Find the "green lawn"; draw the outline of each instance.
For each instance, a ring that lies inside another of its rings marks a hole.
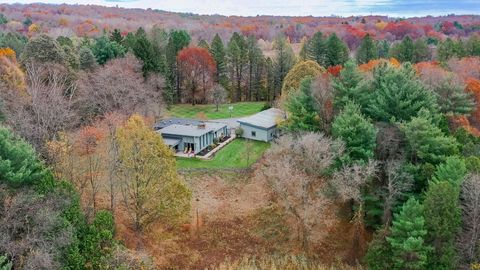
[[[215,104],[203,104],[199,105],[183,104],[173,105],[169,111],[172,117],[187,118],[199,118],[199,113],[203,112],[207,119],[218,119],[234,117],[241,117],[251,115],[256,113],[260,111],[263,107],[265,103],[263,102],[238,102],[240,103],[225,104],[219,105],[219,110],[217,113]],[[229,106],[233,106],[233,110],[231,114],[228,109]]]
[[[247,168],[257,161],[270,146],[270,143],[254,141],[247,141],[243,139],[236,139],[217,152],[214,158],[210,160],[203,160],[196,158],[177,158],[177,166],[179,169],[194,168],[217,169],[238,168]],[[250,151],[246,150],[250,148]],[[249,152],[250,155],[246,154]]]

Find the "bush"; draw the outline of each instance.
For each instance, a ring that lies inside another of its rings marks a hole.
[[[239,127],[240,128],[235,129],[235,133],[237,137],[242,137],[244,133],[244,130],[243,129]]]

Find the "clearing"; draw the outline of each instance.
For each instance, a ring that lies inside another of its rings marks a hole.
[[[233,141],[217,152],[215,156],[210,160],[203,160],[196,158],[177,158],[177,167],[180,169],[196,168],[205,169],[232,169],[245,168],[249,167],[257,161],[270,146],[270,143],[241,139],[240,138]]]
[[[172,117],[185,118],[198,118],[207,117],[203,120],[221,119],[228,118],[235,118],[239,117],[248,116],[256,113],[261,111],[265,104],[265,102],[238,102],[240,103],[220,104],[218,113],[216,110],[216,105],[212,104],[196,104],[198,105],[182,104],[173,105],[169,111]],[[230,113],[228,109],[231,105],[234,108],[230,115]]]

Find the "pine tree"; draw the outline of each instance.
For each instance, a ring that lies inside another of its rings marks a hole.
[[[472,94],[465,91],[463,85],[459,84],[453,77],[446,77],[441,79],[439,83],[432,87],[432,89],[436,94],[438,102],[440,107],[440,111],[448,115],[465,115],[469,114],[473,111],[475,107],[475,103],[473,99]]]
[[[446,40],[440,43],[437,47],[437,56],[438,60],[445,62],[454,57],[460,58],[464,56],[465,52],[464,50],[463,43],[459,41],[455,41],[450,38],[447,38]]]
[[[294,132],[303,131],[318,131],[320,128],[320,123],[317,110],[316,111],[314,100],[311,94],[311,90],[312,78],[305,78],[301,83],[299,91],[292,92],[287,98],[285,106],[288,112],[289,116],[287,120],[285,121],[284,126],[287,130]]]
[[[324,66],[329,66],[342,65],[346,62],[347,62],[349,57],[349,53],[348,46],[340,39],[339,39],[335,33],[332,33],[329,37],[326,42],[326,65]]]
[[[390,48],[390,47],[389,43],[385,40],[380,40],[382,41],[377,42],[378,56],[380,58],[387,58],[389,54]]]
[[[259,70],[261,73],[262,66],[264,61],[262,52],[258,45],[255,36],[249,36],[246,41],[247,57],[248,58],[247,67],[248,74],[247,79],[247,90],[245,94],[246,100],[251,101],[252,99],[252,95],[258,96],[260,90],[261,84],[260,79],[261,81],[261,76],[258,76]]]
[[[227,49],[227,56],[230,72],[233,77],[231,79],[232,86],[232,90],[234,90],[234,95],[232,92],[232,96],[234,99],[234,101],[241,101],[242,97],[242,82],[248,59],[247,58],[247,51],[246,44],[245,40],[243,36],[236,32],[232,36],[228,44]]]
[[[461,220],[461,213],[459,205],[459,189],[454,188],[451,184],[445,181],[441,181],[437,183],[430,183],[429,187],[425,195],[424,207],[425,225],[428,232],[426,240],[434,248],[430,254],[428,262],[429,269],[457,269],[458,256],[455,247],[455,237],[460,228]]]
[[[414,44],[412,39],[407,34],[400,43],[397,43],[390,48],[390,56],[395,58],[401,62],[408,62],[413,63],[414,61]]]
[[[167,90],[166,96],[170,98],[166,101],[170,104],[174,102],[174,101],[179,102],[180,100],[180,82],[178,66],[177,59],[177,55],[179,51],[186,47],[190,44],[191,38],[189,34],[184,30],[175,30],[170,32],[170,33],[166,49],[166,80],[168,85]]]
[[[353,101],[359,104],[364,104],[358,99],[361,99],[362,94],[358,92],[357,87],[362,80],[363,79],[362,75],[359,71],[356,64],[352,60],[346,62],[344,67],[341,71],[339,77],[334,79],[333,83],[333,87],[335,91],[334,102],[335,108],[339,110],[343,108],[348,101]]]
[[[93,68],[96,64],[96,62],[95,57],[89,47],[84,46],[80,48],[79,53],[79,65],[80,69],[85,70]]]
[[[123,38],[119,29],[114,29],[111,34],[110,36],[110,40],[119,43],[117,44],[122,44],[123,40]]]
[[[197,44],[197,47],[203,48],[209,50],[210,50],[210,47],[208,43],[205,39],[200,39]]]
[[[341,139],[345,143],[346,151],[349,160],[354,162],[358,161],[362,162],[366,162],[374,156],[374,150],[376,146],[376,130],[372,123],[361,114],[359,106],[352,102],[348,102],[338,116],[334,120],[332,126],[332,133],[333,137]]]
[[[378,50],[375,42],[368,33],[362,40],[359,47],[357,51],[356,59],[359,64],[363,64],[369,62],[370,60],[377,59],[378,57]]]
[[[228,85],[226,73],[226,53],[224,45],[222,40],[218,34],[216,34],[211,43],[210,48],[210,52],[214,59],[216,63],[216,75],[215,80],[216,82],[221,84],[225,89]]]
[[[433,93],[425,88],[425,87],[418,79],[414,70],[410,64],[403,65],[401,68],[395,68],[387,64],[382,64],[374,70],[372,79],[369,83],[361,86],[365,88],[360,92],[367,93],[372,93],[363,105],[366,109],[367,114],[375,120],[388,122],[393,119],[397,121],[408,120],[417,115],[420,109],[425,109],[431,112],[436,112],[437,108],[436,99]]]
[[[275,40],[274,45],[274,49],[276,50],[275,65],[275,92],[279,94],[282,88],[284,79],[287,74],[296,62],[295,55],[288,40],[283,36],[279,35]]]
[[[306,43],[305,43],[307,54],[308,59],[316,61],[320,66],[326,67],[327,65],[327,52],[326,41],[322,33],[320,32],[316,32],[310,40]]]
[[[430,60],[430,52],[426,40],[422,38],[418,38],[420,39],[415,40],[414,45],[413,59],[413,63],[417,63],[419,62],[426,61]]]
[[[467,41],[465,45],[465,52],[467,56],[480,56],[480,37],[477,33],[477,35],[471,35]]]
[[[407,144],[407,150],[409,153],[411,161],[414,162],[429,163],[435,165],[446,161],[447,157],[458,154],[458,144],[454,138],[443,134],[441,129],[434,125],[431,118],[426,115],[421,115],[412,118],[408,123],[402,125],[402,132],[404,132]]]
[[[146,33],[143,28],[139,28],[135,35],[135,42],[132,48],[131,48],[136,57],[143,62],[143,67],[142,69],[145,77],[151,72],[157,72],[157,73],[161,71],[161,60],[160,55],[156,53],[153,46],[148,38]]]
[[[456,156],[449,156],[444,163],[437,165],[435,173],[433,177],[433,182],[440,182],[445,181],[449,183],[457,190],[459,190],[467,173],[466,165],[464,160]]]
[[[416,199],[410,198],[402,207],[401,211],[395,215],[390,235],[387,240],[391,247],[392,251],[393,269],[398,270],[417,270],[426,269],[427,258],[430,248],[425,242],[427,231],[425,227],[425,220],[423,214],[423,207]]]

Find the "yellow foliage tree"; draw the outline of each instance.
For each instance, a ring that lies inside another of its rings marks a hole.
[[[39,25],[35,24],[31,24],[28,28],[28,33],[31,34],[40,32],[41,29]]]
[[[176,168],[176,161],[172,151],[165,145],[161,136],[148,127],[142,117],[138,115],[132,115],[124,126],[117,130],[117,137],[119,150],[120,172],[122,179],[122,192],[124,205],[137,230],[141,230],[161,217],[170,222],[179,221],[189,213],[190,207],[191,192],[184,182],[179,178]]]
[[[287,74],[284,80],[282,91],[282,97],[286,97],[287,94],[293,89],[298,90],[301,82],[304,78],[309,77],[313,78],[317,76],[326,70],[316,62],[311,60],[306,61],[301,61],[296,64]]]
[[[4,83],[10,88],[22,91],[25,90],[25,77],[24,73],[20,68],[17,62],[15,51],[9,48],[0,48],[0,82]]]

